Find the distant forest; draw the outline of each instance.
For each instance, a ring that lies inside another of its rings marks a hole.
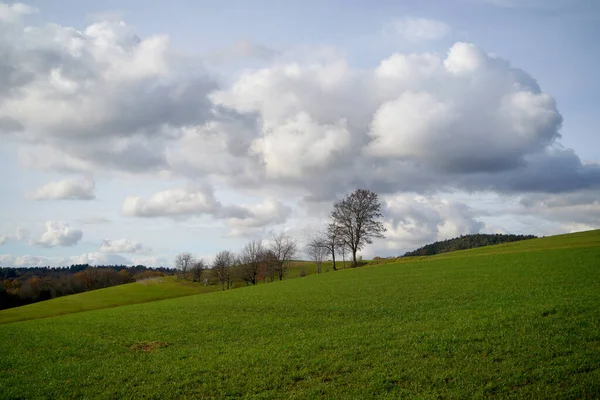
[[[46,267],[0,267],[0,310],[24,305],[67,295],[133,282],[139,279],[168,275],[175,272],[171,269],[162,267],[156,268],[150,268],[142,265],[132,266],[97,266],[93,267],[87,264],[79,264],[64,268]]]
[[[524,240],[538,238],[533,235],[496,234],[473,234],[471,235],[465,235],[460,237],[432,243],[424,246],[416,250],[405,253],[404,256],[426,256],[467,249],[485,246]]]

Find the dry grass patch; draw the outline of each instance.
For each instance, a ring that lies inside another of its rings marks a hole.
[[[157,341],[142,341],[137,343],[136,343],[130,347],[130,349],[136,352],[153,352],[159,349],[160,348],[167,347],[169,343]]]

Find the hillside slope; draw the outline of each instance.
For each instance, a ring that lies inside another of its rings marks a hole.
[[[221,289],[219,285],[206,286],[202,284],[176,279],[173,275],[161,278],[144,280],[134,283],[110,287],[57,298],[15,308],[0,310],[0,324],[19,321],[63,315],[79,312],[136,304],[217,291]],[[293,261],[287,273],[287,278],[298,278],[302,271],[308,275],[317,273],[315,263],[304,261]],[[233,287],[238,288],[246,285],[238,280],[233,282]],[[325,262],[322,267],[324,272],[331,268],[331,262]]]
[[[0,392],[4,398],[218,398],[235,397],[258,398],[440,398],[597,398],[600,394],[600,297],[599,235],[595,232],[544,239],[528,250],[499,248],[496,253],[443,257],[341,271],[241,289],[0,325]]]
[[[19,307],[4,310],[0,310],[0,324],[11,322],[42,318],[125,305],[135,304],[214,291],[218,288],[175,279],[174,275],[169,277],[157,278],[71,295]]]

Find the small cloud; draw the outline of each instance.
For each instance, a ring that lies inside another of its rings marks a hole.
[[[94,252],[93,253],[89,253],[78,256],[73,256],[68,259],[68,264],[78,264],[101,265],[132,265],[132,261],[120,255],[114,254],[110,254]]]
[[[5,22],[14,22],[18,21],[23,16],[36,13],[38,10],[37,8],[29,6],[25,4],[19,2],[11,4],[0,3],[0,21]]]
[[[404,17],[392,21],[384,27],[384,34],[391,36],[399,36],[410,42],[416,42],[438,40],[450,33],[451,27],[446,23],[433,19],[410,17]]]
[[[39,240],[35,241],[34,244],[43,247],[68,247],[76,244],[83,238],[83,232],[80,230],[71,228],[67,223],[59,221],[46,221],[46,232],[41,236]]]
[[[91,200],[95,198],[94,191],[95,184],[93,180],[89,179],[83,179],[81,180],[73,179],[64,180],[51,182],[39,188],[29,196],[35,200]]]
[[[29,232],[28,230],[24,228],[18,227],[12,234],[4,235],[0,236],[0,246],[1,246],[11,241],[17,241],[26,240],[29,236]]]
[[[78,221],[82,224],[88,225],[105,224],[111,223],[111,220],[105,217],[101,216],[90,216],[88,217],[84,217],[79,219]]]
[[[142,244],[138,242],[125,239],[120,239],[114,240],[104,239],[101,244],[100,249],[100,253],[140,253],[145,251]]]
[[[203,191],[197,188],[187,188],[183,189],[172,189],[155,193],[146,199],[136,196],[127,196],[123,204],[123,213],[128,216],[141,217],[182,217],[206,214],[212,214],[218,210],[220,205],[214,198],[212,191],[208,190]]]

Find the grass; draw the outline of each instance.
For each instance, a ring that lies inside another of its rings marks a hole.
[[[167,277],[145,280],[134,283],[106,288],[53,299],[24,306],[0,311],[0,324],[63,315],[80,312],[142,303],[203,293],[207,293],[221,290],[219,285],[205,286],[201,284],[177,279],[172,275]],[[287,272],[286,279],[300,277],[300,272],[304,270],[309,275],[316,273],[316,265],[310,262],[302,261],[294,261]],[[244,282],[237,280],[233,282],[233,288],[239,288],[247,286]],[[331,262],[325,262],[322,267],[323,272],[331,270]]]
[[[140,281],[135,283],[116,286],[57,298],[24,306],[0,311],[0,324],[11,322],[42,318],[113,307],[148,302],[165,299],[215,291],[219,288],[215,286],[205,286],[201,284],[176,279],[171,276]]]
[[[482,254],[482,249],[412,261],[341,271],[253,287],[0,325],[0,398],[8,398],[316,398],[599,398],[600,390],[600,234],[596,231],[576,236],[515,243],[513,248]]]

